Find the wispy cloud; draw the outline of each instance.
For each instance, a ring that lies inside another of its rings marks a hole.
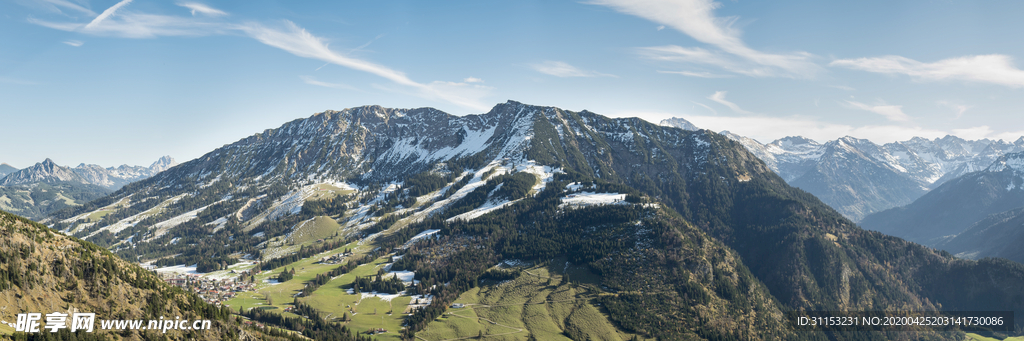
[[[224,16],[228,14],[223,11],[216,9],[204,4],[193,2],[182,2],[176,4],[178,5],[190,9],[193,16],[195,16],[197,12],[204,15],[213,16]]]
[[[325,41],[317,37],[290,21],[284,21],[284,28],[272,28],[251,22],[238,28],[251,37],[267,45],[278,48],[300,57],[314,59],[373,74],[389,80],[397,84],[414,88],[417,95],[424,98],[446,101],[457,105],[478,110],[486,110],[487,106],[480,100],[487,95],[492,88],[476,84],[437,81],[426,84],[419,83],[411,79],[402,72],[374,63],[340,54],[330,49]]]
[[[332,83],[320,81],[311,76],[307,76],[303,75],[304,76],[300,76],[304,83],[317,86],[332,88],[341,89],[345,89],[354,90],[355,88],[351,86],[344,84],[336,83]]]
[[[214,22],[184,17],[139,13],[124,12],[100,21],[92,20],[93,25],[71,22],[55,22],[32,18],[28,18],[29,22],[49,28],[98,36],[109,36],[127,38],[153,38],[161,36],[202,36],[225,33],[237,30],[236,25],[227,24],[222,22]]]
[[[408,78],[404,73],[373,63],[345,56],[330,50],[325,42],[292,22],[285,20],[283,29],[270,28],[259,24],[253,23],[239,27],[251,37],[267,45],[278,48],[300,57],[315,59],[350,68],[374,74],[399,84],[411,86],[423,86]]]
[[[82,41],[74,40],[67,40],[69,41],[64,41],[63,43],[71,46],[78,47],[82,46],[84,44]]]
[[[841,85],[829,85],[829,87],[830,87],[842,90],[851,91],[855,91],[856,89],[852,87]]]
[[[693,101],[691,101],[695,104],[705,108],[712,112],[713,114],[718,115],[717,111],[709,106],[699,102]],[[652,121],[650,122],[654,122],[656,121]]]
[[[463,82],[468,83],[482,83],[484,82],[482,79],[473,77],[468,77],[464,79]]]
[[[727,78],[734,77],[731,75],[714,74],[709,72],[702,72],[680,71],[667,71],[659,70],[658,73],[671,74],[675,74],[692,77],[707,78]]]
[[[742,136],[753,138],[763,143],[767,143],[786,136],[803,136],[818,141],[833,140],[840,137],[849,136],[868,139],[876,143],[884,143],[907,140],[914,137],[934,138],[956,133],[956,131],[937,130],[903,125],[878,125],[856,126],[823,122],[816,119],[802,116],[774,117],[757,115],[751,116],[721,116],[650,112],[624,112],[612,115],[618,117],[639,117],[654,123],[673,117],[682,117],[696,126],[718,132],[726,130]],[[988,132],[980,138],[1000,138],[1011,141],[1021,136],[1023,132],[1008,132],[1002,133]]]
[[[947,107],[953,109],[956,113],[956,118],[960,118],[966,111],[972,107],[972,106],[954,103],[949,101],[942,100],[937,102],[940,106]]]
[[[746,114],[752,114],[752,112],[741,109],[737,104],[730,102],[725,99],[726,91],[718,91],[707,98],[721,104],[729,108],[737,113]]]
[[[722,5],[710,0],[589,0],[590,4],[607,6],[622,13],[637,16],[674,29],[690,36],[698,41],[714,46],[724,52],[740,58],[744,61],[768,69],[743,74],[762,76],[774,76],[810,78],[820,71],[820,67],[809,61],[811,55],[804,52],[785,54],[775,54],[762,52],[749,47],[741,39],[741,31],[733,26],[737,17],[716,17],[713,11]]]
[[[530,64],[531,68],[538,72],[558,77],[617,77],[613,75],[601,73],[595,71],[583,70],[564,62],[558,61],[544,61],[546,62]]]
[[[122,0],[104,11],[96,17],[89,23],[84,26],[83,30],[89,30],[94,28],[116,12],[120,8],[132,2],[134,0]]]
[[[902,74],[924,81],[955,80],[988,83],[1012,87],[1024,87],[1024,71],[1014,65],[1011,57],[1004,55],[993,54],[991,55],[977,55],[946,59],[930,63],[921,62],[900,56],[887,56],[871,58],[843,59],[833,61],[828,65],[844,67],[876,73],[891,74]]]
[[[43,0],[39,2],[39,4],[48,5],[53,10],[57,12],[63,13],[60,8],[70,9],[90,16],[94,16],[97,14],[91,10],[80,5],[66,0]]]
[[[283,25],[271,27],[257,22],[250,22],[241,24],[194,17],[170,16],[119,10],[133,0],[123,0],[102,13],[87,24],[68,22],[52,22],[34,19],[28,21],[46,27],[92,35],[132,38],[149,38],[161,36],[197,36],[217,34],[242,34],[269,46],[277,48],[300,57],[314,59],[379,76],[401,86],[408,87],[413,91],[395,89],[423,98],[448,102],[459,106],[481,111],[486,111],[489,107],[482,99],[489,96],[493,88],[480,84],[475,77],[463,82],[435,81],[428,83],[416,82],[400,71],[385,66],[337,52],[329,48],[326,41],[312,34],[290,21],[284,20]],[[183,6],[205,14],[217,13],[222,11],[193,3],[182,3]],[[343,86],[311,79],[305,81],[309,84],[321,86]]]
[[[880,105],[870,105],[854,101],[846,100],[845,103],[848,107],[867,111],[882,115],[891,121],[904,122],[909,121],[910,117],[903,112],[901,105],[888,105],[884,104]]]

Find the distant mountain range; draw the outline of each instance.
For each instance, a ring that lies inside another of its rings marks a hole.
[[[873,213],[909,204],[932,189],[964,174],[985,169],[1004,154],[1024,151],[1024,137],[1011,143],[987,139],[977,140],[965,140],[955,136],[947,136],[930,140],[918,137],[907,140],[880,145],[867,140],[847,136],[821,144],[810,139],[798,136],[779,139],[766,144],[725,131],[724,135],[741,143],[790,184],[813,194],[852,220],[858,221]],[[694,125],[680,118],[661,121],[661,124],[686,129],[696,129]]]
[[[11,170],[0,179],[0,209],[35,219],[39,219],[52,212],[65,207],[80,205],[110,193],[129,183],[150,177],[177,164],[171,157],[165,155],[148,167],[121,165],[123,166],[104,168],[100,166],[83,164],[73,168],[58,165],[49,158],[30,167],[18,170],[5,164],[0,169]]]
[[[873,214],[867,217],[861,222],[864,227],[927,245],[947,250],[960,256],[969,258],[992,257],[1002,257],[1024,263],[1024,253],[1020,249],[1020,245],[1024,245],[1024,210],[1024,153],[1017,152],[1003,155],[985,169],[950,180],[908,205]]]

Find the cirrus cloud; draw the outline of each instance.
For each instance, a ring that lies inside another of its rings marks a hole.
[[[851,108],[863,110],[875,113],[883,116],[892,121],[905,122],[910,120],[910,117],[903,112],[901,105],[889,105],[885,104],[877,105],[870,105],[863,103],[854,101],[846,100],[845,105]]]
[[[776,54],[759,51],[748,46],[741,38],[741,31],[733,26],[737,17],[716,17],[714,13],[722,4],[709,0],[589,0],[589,4],[606,6],[622,13],[636,16],[674,29],[688,35],[696,40],[713,46],[729,55],[734,56],[733,61],[728,61],[733,66],[725,68],[731,71],[754,69],[739,73],[758,76],[776,76],[796,78],[813,78],[821,69],[818,65],[808,60],[812,57],[809,53],[801,52],[786,54]],[[717,64],[701,55],[699,62]],[[707,51],[691,51],[681,51],[684,55],[690,52],[704,53]],[[675,46],[677,51],[688,48]]]
[[[613,75],[601,73],[595,71],[583,70],[564,62],[558,61],[547,61],[540,63],[530,64],[531,68],[538,72],[558,77],[617,77]]]
[[[987,83],[1011,87],[1024,87],[1024,71],[1015,66],[1011,57],[1004,55],[992,54],[990,55],[976,55],[945,59],[931,63],[927,63],[900,56],[887,56],[870,58],[842,59],[832,61],[829,65],[876,73],[906,75],[921,81],[933,81],[954,80]]]

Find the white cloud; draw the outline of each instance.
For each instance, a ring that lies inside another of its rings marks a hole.
[[[485,82],[481,79],[473,77],[468,77],[464,79],[463,82],[468,83],[481,83]]]
[[[321,39],[313,35],[291,22],[286,20],[284,29],[272,29],[256,23],[241,26],[240,28],[251,37],[267,45],[281,49],[300,57],[315,59],[374,74],[399,84],[411,86],[423,86],[408,78],[404,73],[373,63],[341,55],[329,49],[327,44]]]
[[[126,38],[153,38],[161,36],[202,36],[216,34],[223,34],[236,29],[235,26],[219,22],[212,22],[183,17],[127,12],[122,11],[115,16],[110,16],[104,20],[100,21],[93,20],[94,25],[70,22],[53,22],[29,18],[28,21],[42,26],[65,31],[76,32],[99,36],[110,36]]]
[[[600,76],[605,77],[615,77],[617,76],[591,71],[583,70],[564,62],[558,61],[546,61],[542,63],[529,64],[536,71],[546,74],[558,77],[596,77]]]
[[[71,9],[84,14],[91,16],[95,16],[97,14],[91,10],[80,5],[66,0],[43,0],[39,3],[50,5],[52,10],[62,13],[59,8],[64,8]]]
[[[741,58],[747,62],[769,68],[770,72],[758,72],[767,76],[777,76],[810,78],[820,71],[820,67],[808,60],[812,55],[802,52],[787,54],[774,54],[762,52],[749,47],[740,39],[741,31],[733,27],[736,17],[719,18],[714,15],[714,10],[720,7],[719,3],[708,0],[590,0],[590,4],[607,6],[623,13],[640,17],[677,30],[703,43],[709,44],[727,53]]]
[[[56,29],[83,33],[92,35],[115,36],[129,38],[148,38],[160,36],[196,36],[216,34],[228,34],[240,32],[266,45],[275,47],[300,57],[314,59],[379,76],[400,85],[414,89],[411,94],[427,99],[444,101],[483,112],[490,108],[483,100],[493,88],[477,84],[437,81],[425,84],[414,81],[403,73],[385,66],[352,57],[331,50],[323,39],[315,36],[290,21],[284,21],[283,27],[273,28],[254,22],[238,24],[188,17],[170,16],[117,11],[132,0],[123,0],[105,11],[88,24],[74,23],[57,23],[33,19],[29,19],[32,23]],[[312,79],[306,83],[322,86],[339,85],[319,81]]]
[[[666,28],[665,27],[664,25],[663,25],[659,25],[656,29],[658,30],[656,31],[660,31]]]
[[[974,127],[959,129],[952,129],[953,135],[969,140],[973,140],[982,139],[990,136],[994,133],[989,126],[977,126],[979,127]]]
[[[816,119],[796,116],[788,117],[774,117],[754,115],[750,116],[726,116],[690,115],[650,112],[624,112],[612,116],[619,117],[639,117],[654,123],[673,117],[681,117],[699,127],[718,132],[725,130],[766,143],[787,136],[803,136],[818,141],[826,141],[848,136],[868,139],[876,143],[886,143],[906,140],[918,136],[931,139],[951,134],[951,132],[924,128],[890,125],[874,125],[855,127],[850,125],[821,122]],[[992,134],[989,138],[1001,136],[1010,136],[1015,133]]]
[[[67,40],[69,41],[64,41],[63,43],[71,46],[78,47],[82,46],[84,44],[82,41],[74,40]]]
[[[712,108],[709,106],[702,103],[697,102],[695,101],[691,101],[695,104],[705,108],[712,112],[713,114],[718,115],[717,111]],[[660,120],[658,121],[651,121],[654,122],[660,122]]]
[[[729,78],[734,76],[728,75],[715,74],[708,72],[702,72],[680,71],[667,71],[659,70],[658,73],[671,74],[675,74],[692,77],[707,78]]]
[[[854,91],[857,89],[848,86],[838,85],[829,85],[829,87],[835,88],[837,89],[850,91]]]
[[[885,116],[888,120],[892,121],[905,122],[910,120],[909,116],[902,112],[902,105],[888,105],[884,104],[880,105],[870,105],[855,101],[845,100],[846,104],[848,107],[867,111],[879,114]]]
[[[726,91],[718,91],[708,97],[708,99],[726,106],[731,109],[735,112],[743,114],[751,114],[753,113],[742,109],[736,104],[725,100]]]
[[[1012,87],[1024,87],[1024,71],[1014,66],[1011,57],[1004,55],[993,54],[991,55],[977,55],[946,59],[931,63],[925,63],[900,56],[887,56],[872,58],[842,59],[831,62],[829,66],[838,66],[871,72],[889,74],[904,74],[920,80],[927,81],[957,80],[995,84]]]
[[[214,16],[223,16],[228,14],[223,11],[213,8],[204,4],[192,2],[185,2],[183,3],[177,3],[177,5],[190,9],[193,16],[198,12],[205,15]]]
[[[88,30],[93,28],[97,26],[106,19],[115,13],[119,9],[124,6],[132,2],[134,0],[122,0],[104,11],[96,17],[89,23],[85,25],[84,30]]]
[[[278,48],[297,56],[306,58],[315,59],[383,77],[397,84],[410,87],[416,90],[413,94],[424,98],[444,101],[464,107],[482,111],[490,108],[481,100],[489,94],[492,88],[480,85],[463,83],[436,81],[428,84],[424,84],[413,81],[402,72],[374,63],[346,56],[331,50],[326,42],[291,22],[286,20],[284,29],[276,29],[253,23],[240,26],[239,29],[255,39],[267,45]]]
[[[738,74],[754,77],[768,77],[785,76],[786,74],[780,72],[778,68],[757,64],[732,55],[716,51],[712,51],[697,47],[684,47],[673,45],[636,48],[637,52],[641,57],[657,61],[711,65]]]
[[[953,103],[948,101],[943,100],[937,102],[939,105],[947,107],[952,109],[956,111],[956,118],[959,118],[969,109],[973,107],[971,106],[960,104]]]
[[[336,83],[332,83],[320,81],[311,76],[300,76],[304,83],[312,85],[331,88],[346,89],[354,90],[355,88],[345,84]]]

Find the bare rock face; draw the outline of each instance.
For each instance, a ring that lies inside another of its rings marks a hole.
[[[48,158],[43,161],[32,166],[10,174],[0,180],[0,185],[5,186],[29,184],[40,182],[85,182],[81,177],[69,168],[58,165]]]

